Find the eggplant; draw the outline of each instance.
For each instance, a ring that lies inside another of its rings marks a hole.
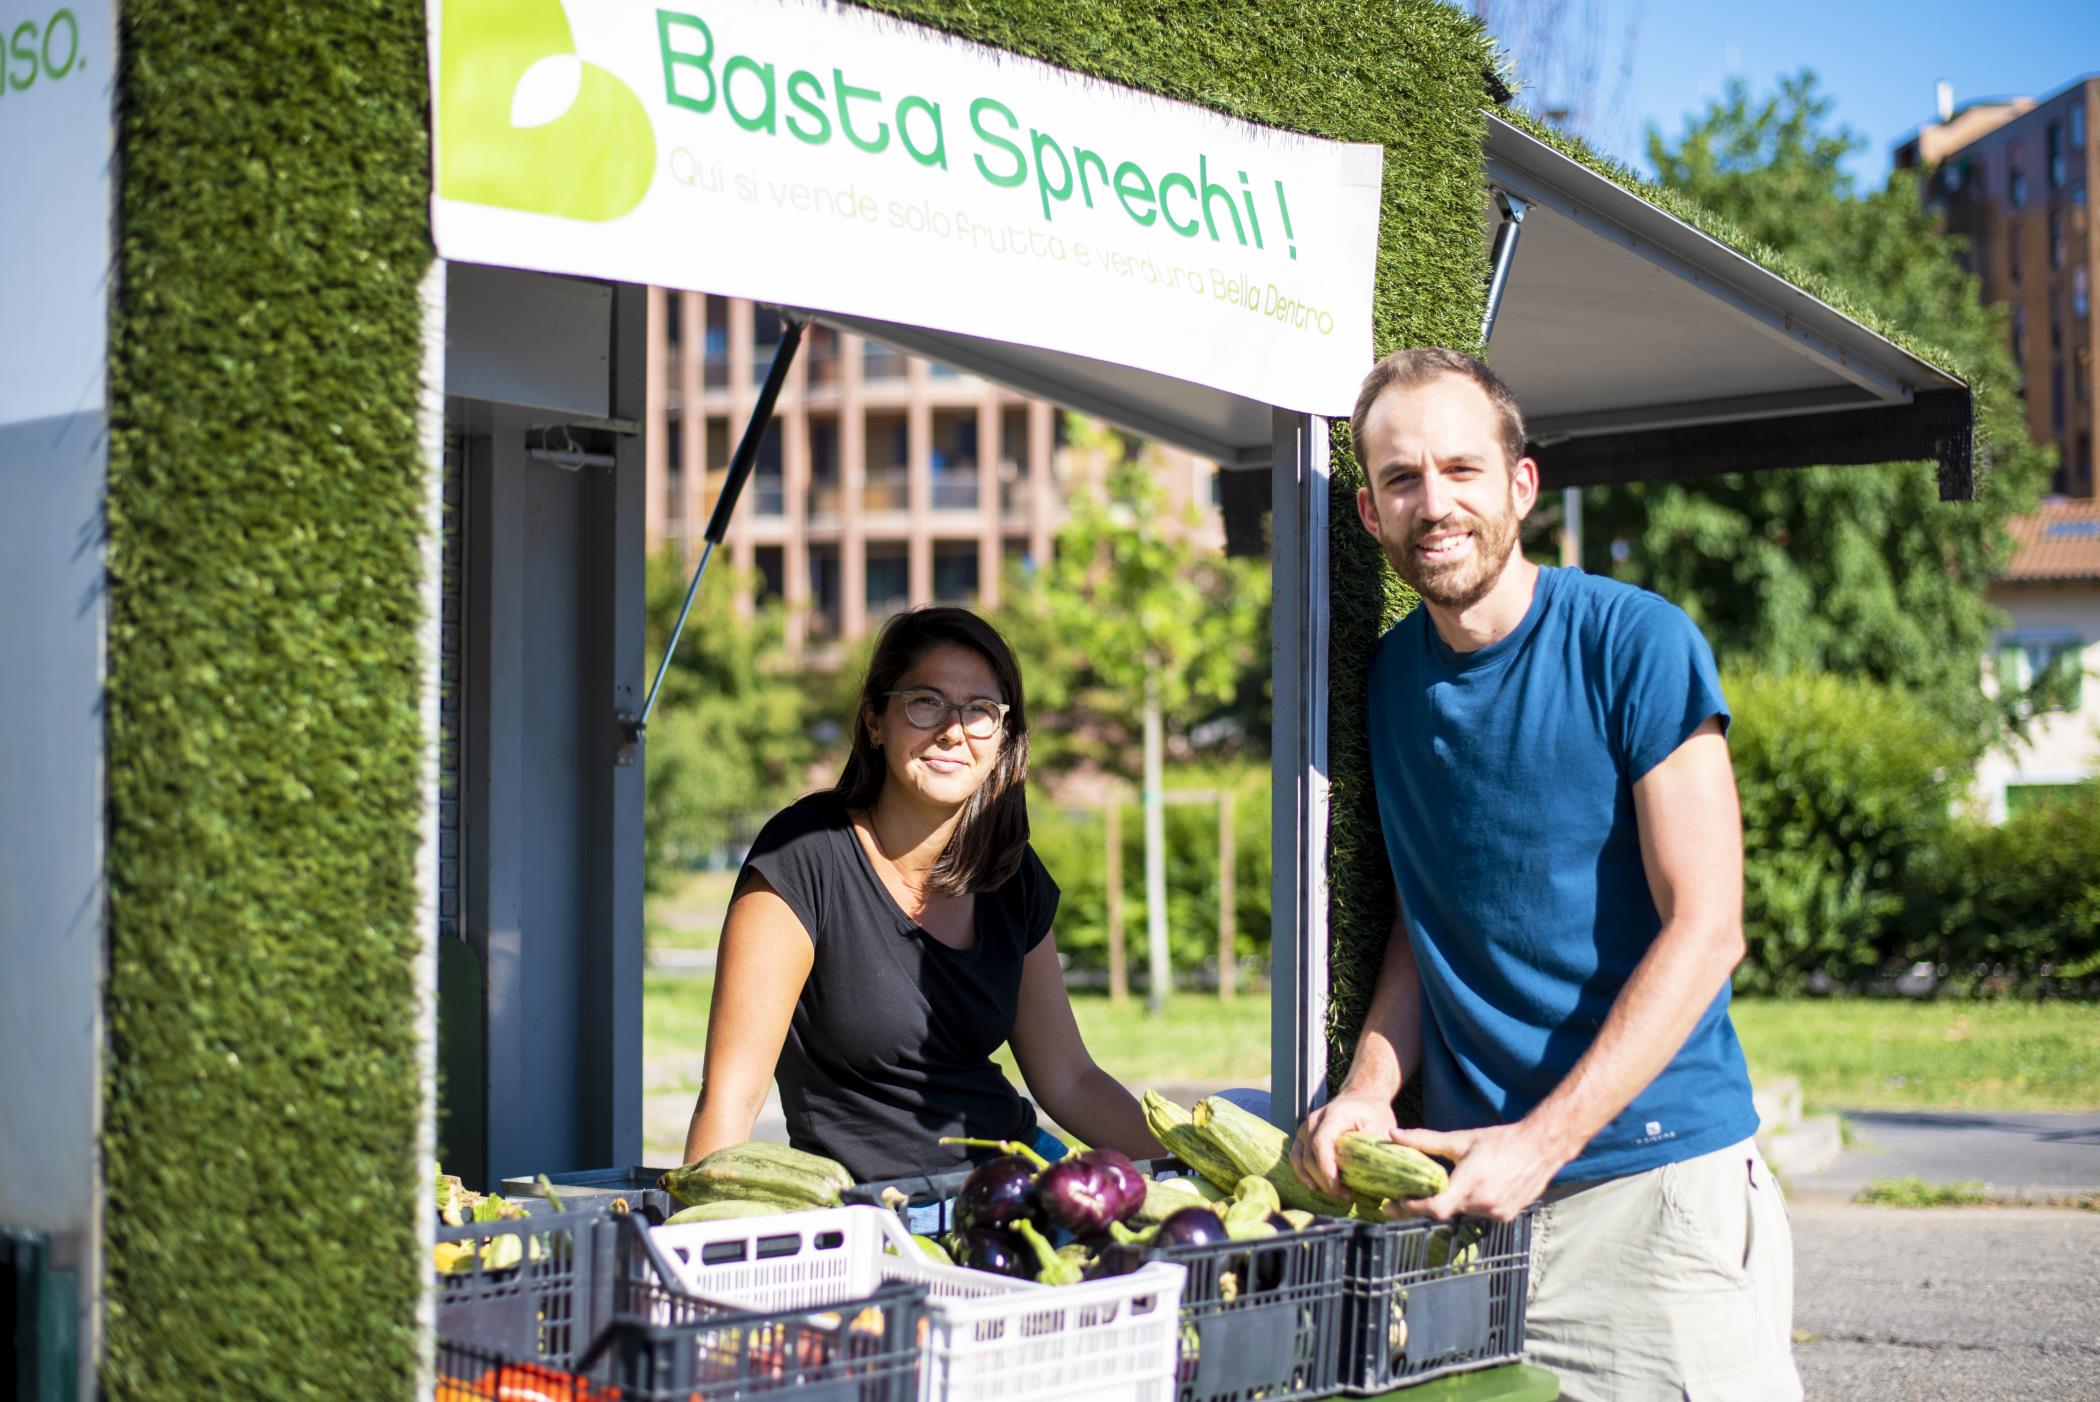
[[[977,1226],[960,1228],[954,1233],[958,1265],[1023,1280],[1034,1280],[1040,1266],[1033,1254],[1023,1243],[1007,1232],[995,1228]]]
[[[1085,1279],[1092,1280],[1132,1273],[1145,1263],[1145,1253],[1143,1247],[1111,1242],[1092,1250],[1089,1264],[1084,1269]]]
[[[1042,1217],[1052,1224],[1082,1236],[1104,1230],[1110,1222],[1119,1220],[1118,1208],[1124,1206],[1125,1196],[1111,1170],[1079,1156],[1056,1161],[1034,1178],[1035,1203]]]
[[[1119,1150],[1100,1148],[1086,1150],[1078,1156],[1082,1161],[1093,1164],[1102,1171],[1114,1191],[1114,1220],[1127,1222],[1142,1208],[1146,1195],[1146,1180],[1131,1159]]]
[[[978,1165],[967,1175],[958,1193],[954,1206],[954,1221],[958,1228],[1004,1228],[1016,1220],[1033,1214],[1035,1170],[1026,1160],[1016,1155],[1001,1155]]]
[[[1157,1247],[1207,1245],[1221,1244],[1230,1240],[1223,1222],[1216,1213],[1205,1207],[1190,1207],[1175,1211],[1160,1224],[1151,1244]]]

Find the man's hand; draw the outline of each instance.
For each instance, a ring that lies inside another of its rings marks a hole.
[[[1543,1131],[1523,1122],[1464,1131],[1440,1132],[1421,1129],[1390,1131],[1392,1141],[1454,1162],[1448,1189],[1431,1197],[1393,1205],[1387,1211],[1401,1216],[1424,1216],[1444,1222],[1459,1216],[1488,1217],[1498,1221],[1511,1221],[1527,1206],[1537,1200],[1572,1154],[1560,1150]]]
[[[1291,1147],[1291,1166],[1302,1182],[1319,1193],[1346,1199],[1351,1192],[1339,1182],[1334,1146],[1342,1134],[1357,1130],[1381,1138],[1395,1131],[1396,1121],[1390,1101],[1374,1094],[1352,1093],[1346,1090],[1306,1117]]]

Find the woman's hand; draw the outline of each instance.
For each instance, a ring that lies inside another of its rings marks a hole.
[[[1050,1118],[1092,1147],[1116,1148],[1136,1159],[1163,1157],[1167,1152],[1150,1132],[1136,1097],[1092,1061],[1075,1022],[1052,936],[1047,935],[1025,956],[1015,1024],[1009,1038],[1030,1094]]]
[[[747,1141],[773,1079],[790,1020],[814,961],[813,941],[793,911],[763,878],[752,872],[743,879],[728,911],[718,951],[707,1033],[703,1084],[686,1138],[683,1161],[689,1164],[715,1150]]]

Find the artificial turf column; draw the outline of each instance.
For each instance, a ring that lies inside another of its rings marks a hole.
[[[430,262],[425,11],[421,0],[269,6],[212,0],[126,0],[119,9],[119,230],[110,372],[108,794],[109,931],[104,1384],[111,1399],[411,1397],[418,1372],[417,1310],[428,1266],[417,1246],[429,1170],[415,1154],[424,1115],[415,973],[424,945],[415,877],[422,810],[422,531],[428,479],[416,432],[422,337],[418,284]]]

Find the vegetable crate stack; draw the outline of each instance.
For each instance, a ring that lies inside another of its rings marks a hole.
[[[1175,1402],[1281,1402],[1347,1391],[1372,1394],[1521,1356],[1530,1217],[1512,1223],[1395,1221],[1383,1215],[1387,1202],[1430,1195],[1444,1187],[1444,1169],[1412,1150],[1354,1135],[1340,1146],[1347,1201],[1312,1193],[1289,1168],[1287,1135],[1219,1097],[1185,1110],[1150,1094],[1144,1103],[1151,1130],[1181,1158],[1141,1169],[1113,1151],[1092,1150],[1046,1165],[1023,1145],[999,1143],[1002,1153],[967,1172],[847,1188],[846,1201],[884,1206],[939,1237],[913,1236],[910,1243],[944,1265],[951,1258],[975,1272],[1052,1285],[1097,1281],[1156,1262],[1185,1268],[1173,1377]],[[728,1199],[703,1162],[673,1174],[667,1183],[702,1201],[691,1216],[756,1210]]]
[[[602,1206],[565,1210],[551,1201],[529,1217],[492,1216],[440,1229],[434,1253],[438,1274],[438,1402],[738,1402],[795,1388],[799,1402],[911,1402],[919,1395],[918,1368],[925,1290],[909,1282],[883,1282],[853,1298],[833,1298],[821,1308],[755,1309],[692,1297],[680,1289],[638,1216]]]

